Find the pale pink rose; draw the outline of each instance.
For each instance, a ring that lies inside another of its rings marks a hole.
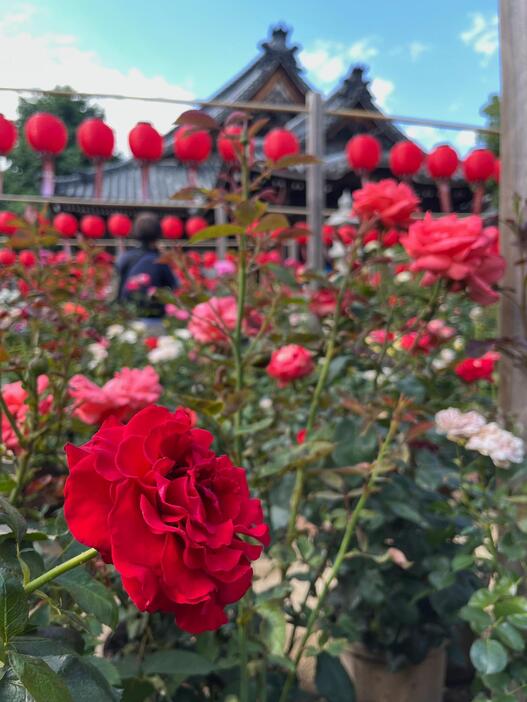
[[[233,331],[236,325],[237,311],[237,306],[235,296],[227,296],[225,297],[212,297],[207,302],[201,303],[195,306],[192,312],[191,319],[188,325],[188,329],[195,340],[201,343],[216,343],[225,341],[227,337],[227,332]]]

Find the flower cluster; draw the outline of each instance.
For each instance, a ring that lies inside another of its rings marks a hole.
[[[406,225],[419,206],[419,200],[412,189],[404,183],[399,183],[392,179],[387,179],[377,182],[366,183],[363,188],[354,192],[353,201],[353,213],[365,221],[378,219],[387,227],[394,227]]]
[[[65,516],[72,533],[81,543],[99,550],[105,561],[113,563],[122,578],[123,586],[139,609],[150,612],[161,611],[174,613],[178,626],[194,634],[217,628],[226,622],[225,606],[240,599],[252,583],[252,563],[270,541],[259,500],[250,497],[244,469],[234,466],[227,456],[217,456],[210,448],[214,437],[208,432],[194,427],[191,413],[181,408],[173,412],[154,404],[138,412],[126,425],[109,419],[83,447],[66,446],[70,474],[65,485]]]
[[[435,416],[435,427],[437,432],[454,441],[461,440],[466,440],[465,448],[476,451],[483,455],[488,456],[497,467],[507,468],[510,463],[521,463],[524,458],[524,442],[510,432],[502,428],[495,422],[488,423],[482,415],[475,411],[471,411],[464,413],[453,407],[440,411]]]

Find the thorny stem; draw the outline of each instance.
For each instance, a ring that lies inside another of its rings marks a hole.
[[[342,279],[338,294],[332,328],[329,338],[323,363],[315,389],[309,411],[306,427],[306,440],[312,432],[322,393],[326,383],[330,368],[331,362],[334,356],[342,305],[351,274],[351,259],[347,270]],[[303,493],[305,477],[305,471],[303,466],[297,468],[295,482],[290,504],[290,513],[287,534],[287,540],[290,544],[294,539],[298,512]]]
[[[78,555],[58,565],[34,579],[24,585],[24,590],[29,594],[39,589],[44,585],[61,575],[83,564],[97,556],[98,552],[96,549],[90,548]]]
[[[336,557],[317,602],[309,617],[303,637],[293,660],[294,670],[289,672],[278,702],[286,702],[292,685],[294,676],[321,609],[333,582],[337,576],[346,557],[350,543],[363,510],[380,473],[384,465],[384,460],[400,423],[400,417],[405,405],[405,400],[401,396],[392,418],[389,429],[376,458],[368,481],[364,486],[360,497],[349,517]]]
[[[236,392],[240,393],[243,388],[244,374],[242,352],[242,328],[246,291],[246,235],[241,233],[238,237],[238,281],[237,316],[233,339],[233,347],[235,367],[235,384]],[[247,201],[249,197],[249,171],[247,150],[248,146],[247,125],[245,125],[241,139],[241,143],[243,148],[241,162],[241,188],[243,201]],[[235,435],[234,439],[236,460],[241,464],[241,398],[238,398],[238,406],[234,418]]]

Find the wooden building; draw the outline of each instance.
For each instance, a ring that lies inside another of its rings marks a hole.
[[[289,30],[282,25],[271,28],[270,38],[260,44],[259,53],[251,63],[209,98],[224,102],[264,102],[272,104],[305,104],[307,92],[317,90],[307,80],[297,57],[298,47],[289,42]],[[325,156],[324,160],[325,200],[327,208],[335,208],[343,191],[360,188],[360,180],[349,168],[345,154],[345,143],[356,133],[371,133],[381,141],[383,148],[381,166],[375,173],[376,178],[391,176],[387,166],[387,153],[395,143],[406,138],[396,125],[388,121],[363,120],[325,115]],[[112,206],[87,204],[67,205],[62,208],[77,214],[94,212],[105,215],[116,209],[126,212],[130,205],[142,201],[140,165],[132,159],[105,166],[102,201],[112,201]],[[173,157],[173,130],[164,136],[165,148],[164,157],[150,167],[149,181],[151,202],[162,212],[171,195],[188,185],[187,169]],[[370,91],[365,67],[352,65],[347,76],[325,100],[324,107],[329,110],[348,108],[380,112]],[[306,168],[296,168],[274,177],[272,184],[279,194],[279,204],[301,206],[306,204]],[[73,175],[57,177],[56,195],[81,199],[94,197],[95,170],[87,170]],[[270,118],[266,129],[279,125],[295,131],[305,148],[307,117],[305,113],[298,114],[271,112],[257,115]],[[225,165],[214,152],[210,159],[197,169],[197,186],[211,188],[223,181]],[[439,210],[435,184],[421,174],[413,183],[425,209]],[[461,212],[470,210],[471,194],[465,183],[461,181],[453,184],[452,195],[454,209]],[[232,110],[227,108],[210,107],[205,109],[221,124]],[[258,157],[262,142],[256,142],[256,153]]]

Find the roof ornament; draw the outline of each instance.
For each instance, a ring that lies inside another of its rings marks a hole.
[[[288,39],[290,31],[289,27],[282,23],[272,26],[271,29],[271,36],[269,40],[261,43],[261,47],[265,50],[266,53],[276,53],[293,55],[299,48],[297,45],[288,45]]]

